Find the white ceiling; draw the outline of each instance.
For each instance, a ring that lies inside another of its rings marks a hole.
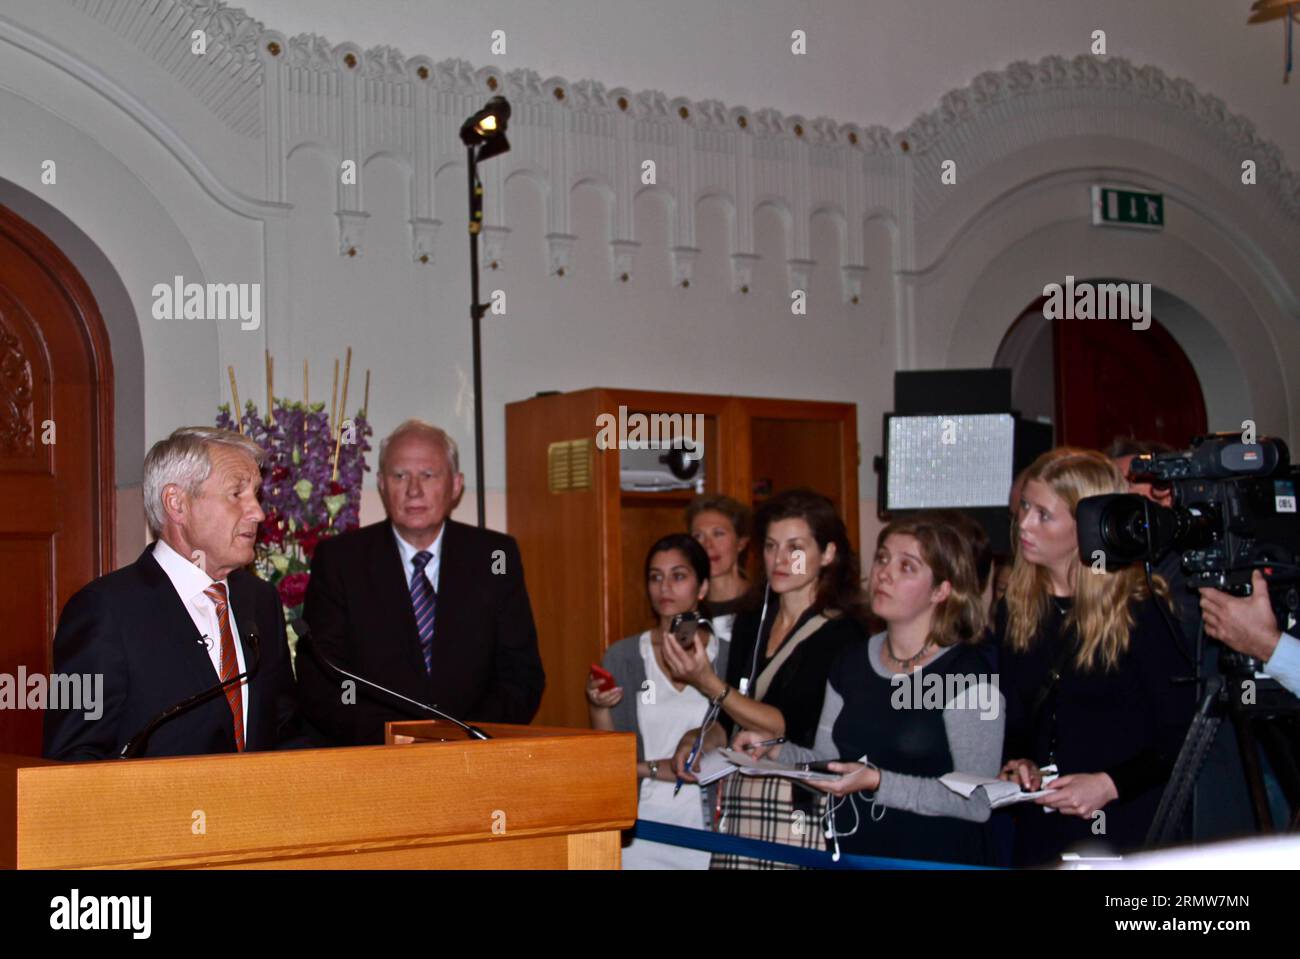
[[[1293,168],[1300,165],[1300,71],[1283,86],[1283,22],[1246,25],[1251,0],[472,0],[232,0],[269,27],[288,34],[318,32],[334,43],[350,40],[363,46],[394,45],[408,56],[463,57],[478,67],[492,61],[507,69],[525,67],[572,81],[590,77],[607,84],[759,108],[902,128],[953,88],[967,85],[976,74],[1019,60],[1087,52],[1094,29],[1106,30],[1108,52],[1185,77],[1254,121],[1262,134],[1277,143]],[[808,55],[790,54],[790,35],[795,28],[807,31]],[[489,49],[491,31],[506,30],[507,56],[494,56]]]

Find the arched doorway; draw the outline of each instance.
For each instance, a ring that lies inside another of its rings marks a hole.
[[[84,278],[51,240],[9,208],[0,204],[0,500],[8,504],[0,520],[0,562],[6,571],[0,591],[0,673],[13,678],[24,708],[14,709],[0,726],[0,752],[40,754],[42,712],[26,708],[27,690],[16,686],[19,675],[48,674],[52,661],[52,637],[60,608],[79,587],[112,568],[114,556],[113,423],[113,373],[108,336],[97,305]]]
[[[1162,441],[1178,449],[1187,446],[1192,437],[1206,433],[1208,426],[1205,395],[1193,362],[1153,309],[1149,329],[1135,329],[1128,320],[1047,319],[1044,315],[1044,296],[1031,302],[1012,323],[998,348],[993,366],[1012,369],[1013,404],[1027,417],[1053,422],[1056,444],[1104,449],[1115,437],[1125,436]],[[1173,312],[1186,305],[1167,293],[1152,295],[1152,302]],[[1180,327],[1196,322],[1183,310],[1177,317]]]

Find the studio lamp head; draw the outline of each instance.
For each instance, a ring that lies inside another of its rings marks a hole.
[[[512,108],[503,96],[495,96],[489,100],[485,106],[466,120],[460,130],[460,137],[466,146],[480,145],[477,154],[477,160],[482,161],[506,152],[511,148],[505,134]]]

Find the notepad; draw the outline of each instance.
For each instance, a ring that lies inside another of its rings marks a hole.
[[[1030,792],[1023,791],[1019,783],[967,773],[953,772],[940,777],[940,782],[964,798],[970,798],[976,789],[983,789],[991,807],[995,809],[1035,799],[1048,794],[1050,790],[1043,788]],[[1054,764],[1042,769],[1043,775],[1042,781],[1043,787],[1058,778],[1057,768]]]
[[[700,771],[697,775],[702,786],[736,772],[750,776],[775,776],[803,781],[832,781],[842,778],[841,774],[813,771],[803,768],[803,764],[786,764],[766,759],[755,759],[742,750],[720,748],[704,755],[699,762]]]
[[[696,773],[699,785],[704,786],[721,779],[737,771],[738,767],[720,754],[720,750],[712,750],[702,755],[697,762],[698,771]]]

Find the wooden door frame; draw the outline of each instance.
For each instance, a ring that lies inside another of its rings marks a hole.
[[[39,229],[6,206],[0,203],[0,230],[31,256],[59,289],[78,320],[84,346],[91,363],[94,377],[94,410],[91,424],[94,447],[93,461],[96,474],[92,483],[96,497],[95,559],[97,576],[112,571],[116,561],[115,546],[116,506],[114,460],[114,382],[110,339],[97,303],[87,283],[71,260]],[[55,609],[51,622],[56,621],[59,610]]]

